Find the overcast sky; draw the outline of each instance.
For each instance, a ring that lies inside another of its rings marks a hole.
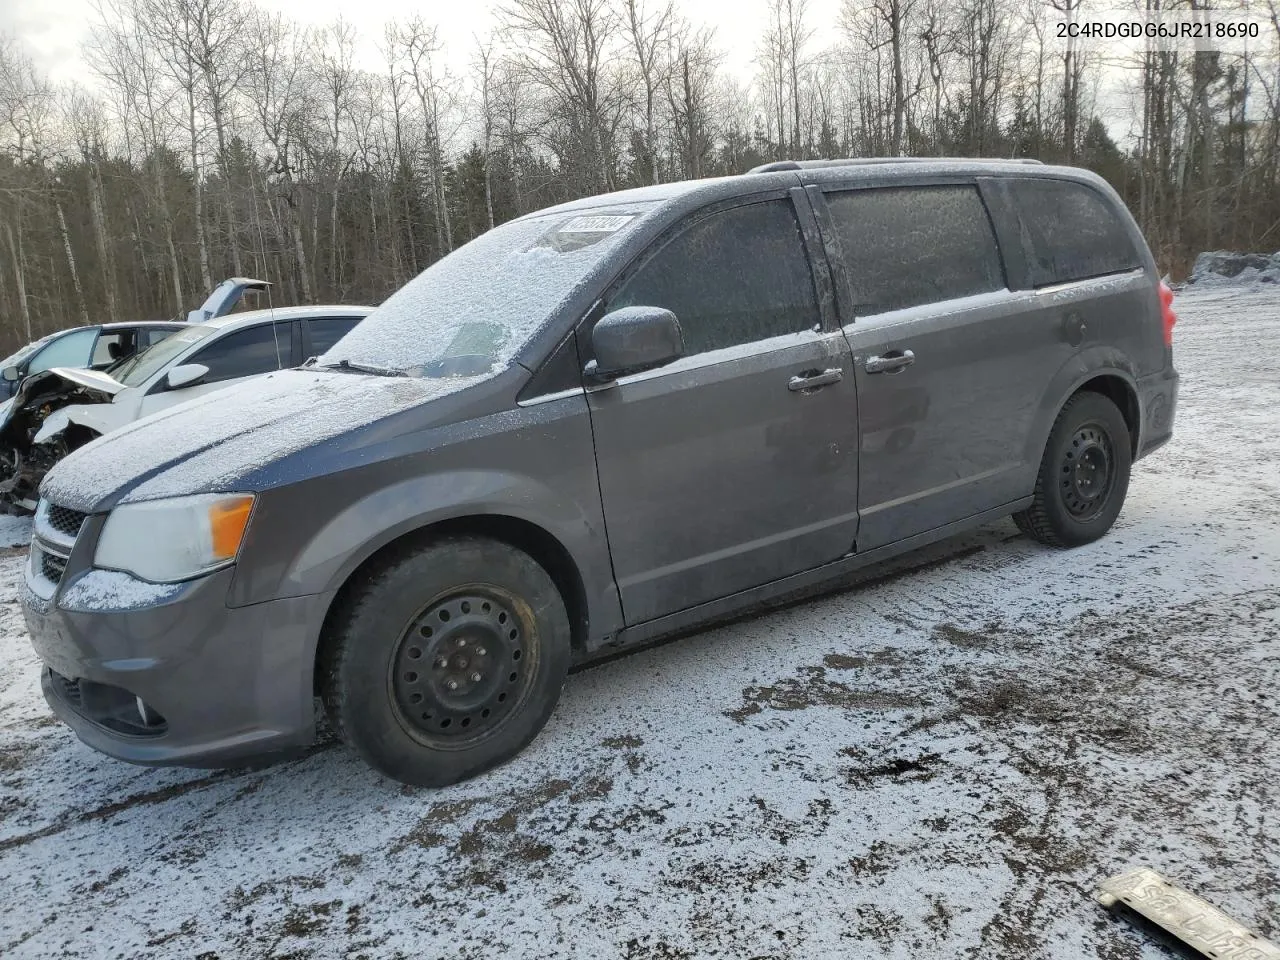
[[[393,18],[405,19],[416,12],[440,27],[452,69],[465,70],[474,46],[473,37],[490,31],[497,0],[458,0],[422,3],[410,0],[256,0],[259,5],[304,23],[327,24],[341,15],[357,26],[364,44],[362,57],[364,67],[378,68],[376,44],[382,34],[382,24]],[[0,29],[18,34],[55,81],[93,82],[83,63],[80,48],[95,17],[93,0],[0,0]],[[715,27],[717,47],[726,54],[725,67],[745,80],[753,73],[756,44],[765,27],[766,0],[679,0],[678,9],[692,22]],[[815,50],[830,45],[841,0],[810,0]]]
[[[407,18],[417,12],[440,28],[448,67],[456,76],[467,72],[472,62],[476,36],[488,34],[494,23],[493,11],[503,0],[301,0],[248,0],[304,23],[327,25],[341,15],[358,28],[361,43],[357,51],[358,65],[379,72],[383,67],[378,48],[386,21]],[[0,30],[16,33],[55,82],[77,81],[91,87],[96,83],[80,52],[95,18],[95,4],[101,0],[0,0]],[[723,68],[742,82],[750,82],[756,74],[755,58],[758,42],[766,27],[767,0],[677,0],[678,11],[694,24],[714,27],[716,48],[724,55]],[[1091,73],[1090,80],[1098,85],[1094,107],[1116,138],[1123,141],[1135,134],[1132,98],[1125,75],[1113,70]],[[809,23],[814,32],[809,52],[821,51],[835,43],[841,0],[809,0]],[[1092,0],[1089,10],[1101,11],[1127,0]]]

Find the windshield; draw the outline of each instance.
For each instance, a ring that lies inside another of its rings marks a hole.
[[[323,366],[347,363],[407,372],[419,376],[476,376],[505,365],[602,260],[654,205],[650,203],[601,208],[510,222],[485,233],[437,262],[389,298],[317,361]]]
[[[129,387],[140,386],[177,356],[185,351],[193,344],[216,332],[217,327],[198,325],[180,331],[126,359],[108,368],[107,373],[118,382]]]

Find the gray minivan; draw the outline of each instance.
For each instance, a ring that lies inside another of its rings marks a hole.
[[[1051,546],[1079,546],[1105,534],[1122,507],[1133,462],[1170,439],[1178,381],[1172,362],[1172,299],[1133,220],[1104,180],[1081,170],[1002,161],[776,163],[746,175],[600,195],[531,214],[493,229],[427,269],[317,360],[159,414],[73,452],[43,482],[23,603],[50,706],[92,747],[134,763],[224,766],[312,742],[320,703],[338,734],[380,772],[411,784],[445,785],[487,769],[522,749],[549,719],[571,663],[723,617],[1011,513],[1025,533]]]

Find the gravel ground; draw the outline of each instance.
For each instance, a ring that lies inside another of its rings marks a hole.
[[[1137,467],[1127,507],[1110,537],[1068,554],[1037,547],[1006,521],[905,560],[855,587],[585,670],[572,677],[555,718],[529,751],[496,772],[447,791],[411,790],[376,777],[339,746],[321,746],[305,758],[258,771],[208,772],[138,769],[91,753],[47,712],[17,604],[22,548],[0,548],[0,955],[8,957],[842,957],[1164,957],[1163,950],[1088,900],[1097,880],[1134,865],[1152,865],[1272,938],[1280,931],[1280,785],[1280,473],[1280,291],[1212,289],[1180,298],[1177,353],[1184,380],[1175,441]]]

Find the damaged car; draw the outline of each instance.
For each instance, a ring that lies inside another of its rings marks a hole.
[[[267,291],[270,282],[248,278],[234,277],[222,282],[198,309],[190,311],[186,320],[135,322],[119,322],[73,328],[49,334],[22,347],[0,362],[0,397],[12,398],[26,377],[57,368],[76,368],[107,370],[186,327],[188,323],[200,323],[229,312],[248,291]]]
[[[205,322],[186,325],[182,331],[104,371],[56,368],[26,378],[0,421],[0,501],[10,512],[34,511],[39,484],[49,469],[63,457],[94,439],[151,414],[258,375],[299,365],[308,357],[324,353],[374,309],[366,306],[308,306],[249,311],[227,316],[207,315]]]
[[[0,397],[12,397],[25,377],[56,367],[105,369],[159,342],[186,326],[181,322],[141,322],[137,323],[112,323],[74,328],[53,333],[27,344],[0,362]]]

